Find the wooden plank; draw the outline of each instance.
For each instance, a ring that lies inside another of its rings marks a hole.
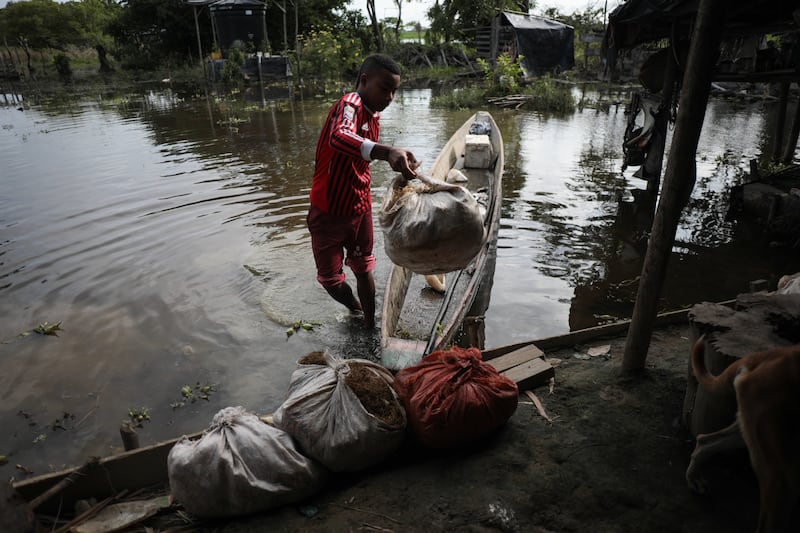
[[[582,343],[607,337],[613,337],[627,334],[631,321],[627,320],[583,329],[560,335],[515,343],[483,351],[484,359],[491,359],[529,345],[534,344],[544,352],[570,347]],[[684,309],[659,314],[655,319],[655,325],[661,326],[688,322],[688,313],[692,308],[688,307]],[[736,304],[736,300],[726,300],[718,304],[732,307]]]
[[[543,357],[544,353],[539,348],[534,345],[529,345],[519,349],[492,359],[487,360],[484,356],[484,360],[499,372],[504,371],[533,359]]]
[[[166,485],[168,479],[167,470],[167,457],[174,444],[184,437],[180,437],[149,446],[100,459],[99,464],[86,472],[57,495],[40,506],[39,511],[50,512],[57,512],[59,508],[72,508],[77,500],[84,499],[105,497],[126,489],[133,491],[146,487]],[[16,482],[12,485],[24,499],[30,501],[78,469],[78,467]],[[188,435],[189,438],[198,438],[203,432]]]
[[[555,377],[555,371],[551,364],[542,358],[535,358],[501,373],[503,375],[515,382],[518,386],[520,391],[534,388],[548,383],[550,379]]]

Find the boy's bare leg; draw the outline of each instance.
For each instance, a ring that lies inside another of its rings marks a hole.
[[[346,282],[333,286],[324,286],[329,295],[335,300],[345,306],[352,311],[361,311],[362,307],[358,300],[355,297],[350,286]]]
[[[357,286],[357,290],[361,304],[361,308],[364,314],[364,324],[366,329],[371,330],[375,328],[375,285],[373,273],[371,271],[363,274],[356,274]]]

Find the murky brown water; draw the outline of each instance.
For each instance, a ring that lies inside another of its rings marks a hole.
[[[91,96],[69,104],[34,104],[0,96],[0,395],[0,455],[9,456],[9,464],[0,467],[3,477],[23,477],[16,463],[41,472],[119,450],[118,428],[130,408],[147,408],[151,419],[139,432],[142,445],[204,428],[219,408],[236,404],[261,413],[275,409],[283,398],[295,361],[307,352],[326,347],[347,355],[377,357],[377,339],[364,334],[316,283],[305,220],[314,146],[330,102],[233,103],[213,98],[185,100],[167,89],[122,97]],[[496,268],[486,318],[486,347],[557,334],[630,314],[644,248],[633,236],[638,223],[632,195],[646,183],[621,170],[627,92],[575,92],[587,104],[569,116],[546,116],[534,112],[492,111],[506,142],[504,202]],[[698,153],[698,184],[678,235],[665,292],[665,308],[732,298],[754,279],[776,280],[781,274],[800,270],[800,259],[764,242],[741,239],[736,229],[724,221],[727,191],[749,159],[759,156],[769,124],[761,104],[739,106],[713,101]],[[382,116],[383,141],[411,149],[428,164],[450,135],[471,113],[430,108],[431,89],[404,90]],[[373,165],[376,207],[392,174],[385,162]],[[217,389],[207,400],[185,401],[180,388],[213,383]],[[18,335],[44,322],[62,322],[59,336]],[[315,331],[286,336],[286,326],[301,318],[322,323]],[[380,255],[376,278],[380,294],[388,271],[386,259]]]

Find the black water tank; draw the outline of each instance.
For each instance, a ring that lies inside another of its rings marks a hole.
[[[222,51],[226,51],[236,44],[241,43],[247,51],[260,51],[267,40],[265,17],[267,8],[266,4],[257,0],[221,0],[210,5],[210,10],[212,14],[217,35],[217,41]]]

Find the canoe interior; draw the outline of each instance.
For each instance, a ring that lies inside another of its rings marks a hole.
[[[388,279],[384,298],[381,329],[382,363],[391,370],[398,370],[417,363],[426,354],[452,343],[464,319],[474,302],[481,283],[493,276],[494,257],[502,196],[501,180],[504,164],[503,142],[498,126],[487,112],[478,112],[465,122],[453,135],[436,158],[429,171],[431,177],[444,181],[451,168],[458,168],[469,181],[460,184],[472,192],[483,210],[486,239],[480,251],[465,269],[445,274],[446,291],[444,295],[437,293],[428,287],[423,277],[401,266],[393,265]],[[492,150],[492,159],[488,169],[464,168],[466,137],[474,121],[488,122],[491,128],[489,139]]]

